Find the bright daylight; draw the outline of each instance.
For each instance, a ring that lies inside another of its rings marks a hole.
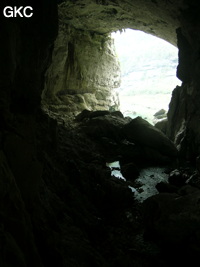
[[[112,33],[115,43],[117,55],[120,61],[122,77],[121,78],[121,87],[118,89],[120,101],[120,110],[125,116],[129,116],[133,118],[139,116],[149,121],[150,123],[155,124],[158,120],[166,117],[171,96],[173,90],[177,85],[181,85],[181,81],[176,76],[176,68],[178,64],[178,49],[169,43],[161,39],[137,30],[126,29],[125,31],[121,32]],[[153,115],[156,113],[161,110],[163,110],[158,114],[157,118]]]

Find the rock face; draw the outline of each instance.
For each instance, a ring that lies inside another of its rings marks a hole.
[[[171,140],[173,140],[178,148],[183,158],[186,158],[195,164],[196,158],[199,154],[200,141],[199,136],[200,130],[197,122],[199,114],[199,86],[200,82],[199,77],[199,59],[197,55],[199,50],[199,47],[196,42],[198,38],[199,33],[196,29],[196,22],[192,20],[188,21],[188,18],[191,17],[194,11],[190,14],[190,9],[186,9],[182,14],[181,19],[182,23],[182,27],[177,30],[177,36],[179,52],[179,64],[177,70],[177,75],[183,82],[182,86],[175,88],[173,92],[168,114],[168,119],[167,134]]]
[[[77,114],[84,109],[96,110],[105,109],[119,110],[119,101],[118,97],[113,89],[119,87],[120,83],[120,73],[119,64],[114,49],[113,42],[110,37],[110,32],[125,28],[136,28],[160,37],[176,45],[176,34],[173,27],[179,27],[179,21],[171,14],[179,9],[180,3],[173,5],[164,4],[163,1],[135,1],[134,5],[132,1],[115,3],[111,1],[90,1],[71,3],[64,1],[59,6],[59,34],[56,40],[52,59],[52,63],[46,74],[46,82],[43,97],[44,102],[48,108],[55,110],[65,109],[66,112]],[[159,17],[162,16],[162,21]],[[151,25],[154,25],[153,29]]]
[[[83,1],[79,0],[73,3],[65,1],[59,5],[59,16],[62,22],[63,22],[81,30],[90,29],[91,32],[96,32],[103,34],[121,29],[129,28],[138,29],[157,36],[170,42],[176,45],[176,35],[174,29],[178,28],[180,24],[177,14],[180,12],[180,8],[186,8],[186,1],[177,1],[176,3],[172,3],[160,0],[153,1],[151,0],[134,0],[134,2],[130,0],[126,1],[88,1],[90,0]]]
[[[198,205],[200,194],[199,189],[193,189],[188,186],[185,189],[186,194],[182,195],[180,191],[179,194],[175,193],[161,193],[146,200],[143,204],[144,211],[146,231],[146,235],[150,238],[155,240],[166,249],[167,253],[173,250],[173,254],[179,257],[179,263],[181,262],[188,261],[188,256],[193,255],[191,259],[192,262],[195,261],[194,255],[198,254],[200,249],[199,230],[199,218],[200,220]]]
[[[111,159],[120,159],[120,162],[125,165],[129,164],[132,166],[134,162],[138,167],[159,164],[167,164],[172,161],[176,161],[178,157],[178,151],[172,142],[159,130],[143,119],[138,116],[136,119],[124,118],[120,112],[98,111],[94,112],[84,111],[77,116],[77,121],[79,121],[82,131],[99,144],[105,157],[108,161]],[[124,166],[123,171],[126,166]]]
[[[2,38],[0,60],[1,84],[0,97],[1,99],[0,104],[1,116],[8,116],[10,111],[9,109],[16,111],[32,113],[34,111],[40,106],[41,94],[43,89],[43,85],[44,74],[50,61],[50,55],[53,44],[56,37],[58,28],[57,21],[57,8],[56,1],[53,0],[51,5],[46,5],[46,0],[42,6],[36,3],[32,3],[34,8],[36,11],[33,19],[31,17],[28,24],[25,18],[20,24],[19,20],[10,21],[5,18],[0,17],[2,28],[1,34]],[[1,11],[7,5],[2,1],[1,6]]]
[[[165,134],[167,133],[167,123],[168,123],[167,119],[163,119],[161,120],[157,122],[156,122],[154,126],[160,130]]]
[[[71,112],[78,113],[84,109],[96,110],[107,109],[111,108],[115,109],[119,109],[119,100],[117,95],[114,90],[120,86],[121,79],[119,62],[116,56],[113,40],[107,35],[100,35],[100,34],[87,31],[81,31],[62,24],[60,28],[58,36],[56,40],[53,54],[52,63],[46,74],[46,81],[43,99],[46,103],[54,105],[58,104],[66,105],[66,111]]]
[[[44,74],[48,66],[51,55],[52,46],[57,34],[57,3],[53,0],[50,5],[49,1],[44,0],[39,3],[32,1],[30,3],[35,11],[34,18],[27,20],[23,18],[18,19],[16,18],[12,19],[2,18],[2,11],[0,16],[1,30],[0,59],[0,188],[0,199],[1,203],[0,212],[0,246],[2,249],[0,255],[0,266],[44,266],[36,242],[36,237],[33,231],[33,223],[29,210],[36,199],[38,200],[38,191],[42,173],[42,164],[37,157],[36,139],[35,132],[35,114],[40,106],[41,93],[43,86]],[[1,12],[8,2],[3,0],[0,5]],[[22,0],[16,3],[23,5]]]
[[[127,124],[123,129],[123,131],[126,137],[129,141],[135,142],[140,144],[151,148],[156,150],[165,155],[170,156],[177,156],[177,150],[173,143],[159,130],[146,121],[140,117],[137,117]]]
[[[179,79],[183,81],[183,85],[175,89],[170,106],[167,129],[164,129],[168,136],[176,145],[182,155],[190,160],[194,161],[199,153],[200,142],[199,137],[199,130],[195,123],[198,118],[199,110],[199,95],[198,91],[199,83],[199,72],[198,45],[195,40],[199,38],[197,28],[198,22],[193,19],[199,7],[196,0],[192,4],[188,1],[177,1],[174,4],[169,1],[143,1],[135,0],[134,2],[130,1],[123,2],[109,1],[78,1],[74,2],[64,1],[59,6],[60,28],[53,55],[52,63],[46,75],[46,81],[43,99],[48,108],[53,110],[69,112],[76,115],[80,111],[84,109],[96,110],[97,109],[118,109],[119,100],[117,96],[113,95],[113,88],[117,87],[119,83],[119,66],[114,55],[112,43],[109,37],[110,32],[125,28],[130,28],[142,30],[162,38],[179,47],[179,64],[177,68],[177,75]]]
[[[26,265],[35,266],[37,265],[42,267],[41,259],[38,252],[35,242],[30,219],[29,215],[24,204],[24,200],[21,195],[22,190],[19,189],[18,184],[9,166],[8,158],[1,149],[0,154],[0,182],[1,188],[0,192],[1,206],[1,221],[0,236],[1,234],[0,244],[4,247],[4,251],[1,254],[0,258],[2,266],[28,266]]]

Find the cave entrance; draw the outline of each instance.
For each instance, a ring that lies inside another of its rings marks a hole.
[[[120,109],[125,116],[129,116],[133,118],[140,116],[153,124],[162,119],[165,118],[168,110],[172,91],[176,86],[181,84],[181,82],[176,76],[176,70],[178,63],[178,48],[162,39],[138,30],[126,29],[127,30],[114,32],[111,35],[114,40],[117,55],[119,59],[121,67],[121,86],[117,89],[120,101]],[[153,115],[157,113],[157,117]]]

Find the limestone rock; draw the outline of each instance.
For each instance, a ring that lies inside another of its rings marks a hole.
[[[42,164],[38,161],[34,145],[33,146],[34,140],[34,131],[33,129],[34,123],[29,116],[28,118],[22,118],[17,128],[16,133],[11,133],[7,135],[4,141],[4,147],[6,156],[9,162],[9,164],[15,177],[17,184],[21,191],[22,196],[24,200],[29,202],[37,196],[39,183],[42,175]]]
[[[156,184],[156,189],[157,189],[159,193],[177,193],[178,189],[179,188],[166,182],[158,182],[160,183]]]
[[[158,111],[154,114],[154,117],[157,117],[160,118],[158,117],[166,114],[166,111],[163,109],[162,109]]]
[[[23,267],[34,264],[41,267],[43,266],[39,255],[37,249],[33,235],[31,223],[30,222],[30,218],[26,210],[24,202],[21,196],[21,193],[11,170],[4,152],[0,149],[0,191],[1,213],[0,236],[1,236],[0,243],[4,248],[1,252],[0,260],[2,266],[23,266]]]
[[[159,130],[146,121],[140,117],[138,117],[134,119],[129,123],[124,126],[122,130],[124,135],[129,141],[143,145],[156,150],[162,154],[170,157],[176,157],[177,155],[177,150],[174,144]]]
[[[174,251],[180,255],[184,252],[189,253],[193,253],[198,255],[200,248],[199,230],[200,218],[199,206],[200,190],[194,188],[194,190],[187,190],[187,194],[181,195],[174,193],[161,193],[151,197],[144,201],[143,205],[145,227],[147,236],[152,240],[154,240],[167,249],[167,251]]]
[[[77,1],[73,3],[64,2],[59,5],[59,15],[62,22],[82,30],[86,29],[92,32],[96,32],[103,34],[121,29],[131,28],[135,28],[160,37],[176,45],[176,36],[173,28],[178,28],[179,22],[176,17],[171,14],[177,14],[182,3],[182,2],[173,3],[173,5],[169,2],[164,2],[160,0],[154,1],[135,0],[133,3],[131,0],[125,1],[92,1],[86,0],[83,5],[82,1]]]
[[[85,119],[90,119],[103,116],[108,115],[111,113],[107,110],[94,111],[92,112],[88,110],[83,110],[81,113],[76,116],[76,119],[77,121],[81,121]]]
[[[170,172],[168,180],[171,185],[177,186],[179,187],[183,186],[188,178],[188,176],[181,171],[177,169],[174,170]]]
[[[60,25],[59,34],[56,40],[52,59],[52,63],[46,73],[46,81],[43,96],[43,101],[52,104],[56,102],[69,106],[71,112],[79,112],[85,109],[95,110],[100,109],[108,109],[112,107],[117,110],[119,106],[119,102],[117,94],[114,89],[119,87],[121,82],[119,62],[117,58],[113,41],[109,35],[101,35],[87,31],[80,31],[68,26]]]
[[[138,177],[139,173],[138,167],[133,163],[127,163],[129,164],[122,165],[121,168],[121,172],[123,176],[125,179],[133,181]]]
[[[168,120],[167,119],[163,119],[158,121],[157,121],[154,126],[161,131],[166,135],[167,131],[167,124]]]
[[[107,111],[101,112],[97,111],[90,114],[90,119],[83,124],[83,128],[84,132],[88,134],[89,136],[97,138],[103,137],[110,138],[111,140],[119,142],[122,138],[121,133],[121,129],[124,125],[126,122],[126,120],[122,118],[118,117],[112,115],[112,113],[105,115],[106,114],[105,112]],[[96,116],[95,117],[95,112],[96,114]]]

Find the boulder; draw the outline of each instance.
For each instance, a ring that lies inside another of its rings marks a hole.
[[[128,163],[126,164],[121,166],[121,172],[123,176],[123,178],[124,176],[126,180],[132,180],[132,181],[136,179],[137,177],[138,179],[139,174],[139,170],[137,166],[133,163]]]
[[[83,122],[82,127],[85,133],[91,137],[98,138],[109,138],[114,141],[119,141],[122,139],[121,132],[121,128],[126,124],[126,120],[125,119],[118,116],[115,115],[117,114],[112,115],[112,113],[105,113],[98,111],[98,113],[96,112],[90,113],[88,114],[89,116],[87,121]]]
[[[161,131],[165,134],[166,134],[167,130],[167,120],[168,122],[167,118],[165,119],[160,120],[155,123],[155,127]]]
[[[90,119],[98,117],[101,117],[107,115],[111,115],[115,117],[118,117],[123,119],[124,118],[123,114],[119,111],[115,111],[101,110],[91,111],[86,109],[84,110],[78,114],[75,118],[75,120],[79,122],[84,120],[85,119]]]
[[[125,125],[124,126],[122,130],[124,137],[128,140],[135,143],[151,148],[159,152],[163,155],[165,155],[169,157],[177,157],[178,153],[178,151],[172,141],[163,133],[158,129],[145,120],[140,117],[137,117]]]
[[[175,186],[163,181],[160,182],[156,184],[156,189],[157,189],[159,193],[176,193],[178,191],[178,187]]]
[[[166,117],[166,111],[163,109],[160,110],[154,114],[154,117],[164,116],[165,115]]]
[[[118,155],[120,155],[120,162],[122,165],[127,164],[133,161],[135,165],[140,168],[149,167],[153,165],[164,165],[169,164],[171,163],[171,159],[167,156],[162,154],[158,151],[152,148],[146,146],[146,147],[141,145],[132,143],[127,141],[127,145],[125,142],[127,140],[125,140],[119,144],[117,148],[116,153]]]
[[[188,178],[188,177],[184,172],[177,169],[176,169],[172,171],[171,171],[169,175],[168,182],[172,185],[180,187],[184,185],[185,185],[185,183]]]
[[[200,190],[196,188],[190,186],[186,186],[185,190],[181,189],[184,194],[168,193],[161,193],[153,196],[147,199],[143,203],[143,215],[145,227],[145,236],[159,244],[169,251],[178,251],[183,254],[183,251],[192,252],[192,254],[199,253],[200,251],[200,213],[199,206],[200,194]]]
[[[110,112],[106,110],[92,111],[85,109],[77,115],[75,119],[77,121],[83,121],[85,119],[89,119],[97,117],[102,116],[108,115]]]

